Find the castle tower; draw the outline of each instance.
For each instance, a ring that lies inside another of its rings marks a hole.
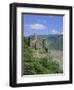
[[[29,45],[30,47],[34,47],[37,40],[37,36],[34,32],[34,34],[30,36],[28,42],[29,40]]]
[[[37,36],[35,32],[33,35],[33,37],[36,41],[37,40]]]
[[[47,53],[48,51],[48,45],[46,39],[43,39],[42,44],[43,42],[43,47]]]

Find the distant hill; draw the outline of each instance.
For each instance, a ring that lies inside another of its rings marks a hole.
[[[56,35],[38,35],[39,40],[40,39],[47,38],[48,45],[50,49],[52,49],[63,50],[63,35],[59,35],[55,34]]]

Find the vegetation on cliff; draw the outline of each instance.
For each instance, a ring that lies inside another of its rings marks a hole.
[[[24,56],[23,63],[24,67],[23,72],[24,75],[29,75],[42,74],[48,74],[61,73],[63,72],[60,68],[59,64],[55,61],[54,63],[53,58],[50,54],[50,52],[48,53],[43,52],[45,53],[41,53],[45,50],[43,49],[35,50],[33,48],[35,47],[31,48],[28,44],[28,38],[24,38],[24,45],[23,43],[24,47]],[[37,55],[35,55],[35,53],[38,54],[38,58]],[[33,54],[33,49],[34,51],[34,52]],[[40,55],[42,56],[39,56]]]

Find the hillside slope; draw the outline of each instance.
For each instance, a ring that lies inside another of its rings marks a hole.
[[[43,39],[41,38],[46,38],[48,43],[48,45],[50,49],[63,50],[63,35],[38,35],[38,38]]]

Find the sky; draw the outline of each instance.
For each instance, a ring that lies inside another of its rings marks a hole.
[[[63,34],[63,16],[59,15],[43,15],[29,14],[23,14],[23,35],[25,36],[29,36],[34,34],[41,35],[57,34]]]

